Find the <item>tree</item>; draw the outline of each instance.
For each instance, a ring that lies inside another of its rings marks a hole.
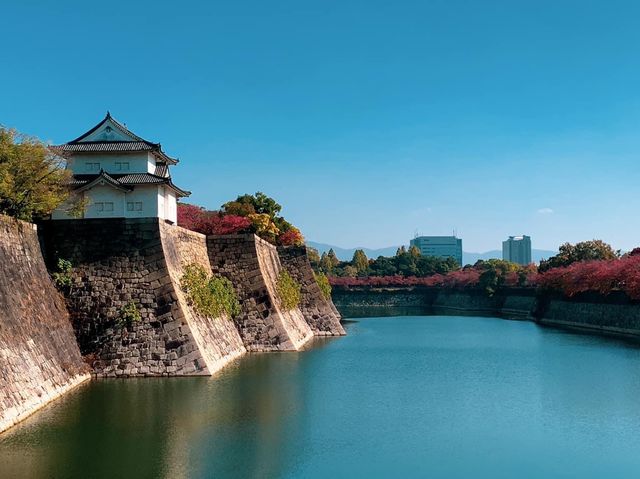
[[[417,246],[413,245],[411,245],[408,251],[411,256],[415,258],[417,258],[421,256],[421,254],[420,250]]]
[[[68,185],[71,175],[69,171],[65,169],[66,161],[37,139],[19,134],[14,130],[10,129],[0,128],[0,212],[27,221],[46,217],[57,207],[69,198],[70,190]],[[75,205],[70,204],[68,209],[73,210]]]
[[[340,264],[340,260],[337,257],[333,249],[331,248],[328,253],[327,256],[328,257],[331,264],[332,268],[334,268]]]
[[[558,254],[540,262],[539,271],[544,272],[557,267],[567,266],[576,262],[592,260],[608,260],[615,259],[620,257],[620,251],[616,251],[608,244],[600,240],[592,240],[577,243],[574,245],[567,243],[560,246]]]
[[[401,256],[401,255],[406,253],[406,249],[405,246],[402,246],[397,249],[395,257],[396,256]]]
[[[351,264],[356,270],[358,274],[366,273],[369,268],[369,261],[366,255],[362,249],[357,249],[354,253]]]
[[[312,266],[317,267],[315,266],[319,266],[320,260],[321,259],[318,250],[314,248],[307,246],[307,255],[310,262]]]
[[[326,252],[321,255],[319,266],[321,270],[327,274],[331,274],[333,270],[334,266],[334,265],[328,254]]]
[[[282,208],[274,199],[261,192],[257,192],[253,195],[245,194],[237,197],[235,201],[228,202],[223,205],[222,208],[225,213],[243,216],[248,216],[254,214],[265,214],[269,216],[272,221],[278,216]]]
[[[298,246],[302,246],[304,243],[304,238],[300,231],[297,228],[293,227],[287,231],[283,233],[278,237],[278,243],[284,246],[289,246],[293,245]]]

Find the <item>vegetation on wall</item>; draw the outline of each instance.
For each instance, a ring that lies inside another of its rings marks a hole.
[[[19,134],[14,129],[0,128],[0,213],[6,214],[25,221],[30,221],[48,216],[51,212],[68,198],[69,194],[68,182],[70,178],[70,172],[65,169],[65,160],[54,152],[45,144],[34,138]]]
[[[254,233],[273,244],[289,246],[290,245],[304,245],[304,238],[299,230],[280,215],[282,207],[274,199],[258,191],[253,195],[246,194],[239,196],[235,200],[225,203],[219,211],[210,211],[198,206],[182,203],[178,203],[178,223],[185,228],[205,234],[212,234],[221,235],[248,232]]]
[[[286,270],[282,269],[278,276],[276,286],[280,305],[284,311],[288,311],[294,309],[300,304],[301,298],[301,286]]]
[[[215,276],[209,276],[206,271],[202,266],[195,264],[189,264],[184,267],[184,271],[180,281],[181,288],[185,293],[189,302],[198,313],[208,317],[218,317],[225,314],[231,318],[235,317],[241,312],[241,307],[235,290],[231,282],[226,278]]]
[[[329,280],[326,275],[322,272],[318,272],[314,271],[314,278],[317,284],[321,291],[324,298],[329,300],[331,296],[331,291],[332,289]]]
[[[568,266],[574,263],[583,261],[602,260],[613,260],[620,257],[620,251],[614,251],[610,245],[600,240],[593,240],[576,243],[575,245],[567,243],[560,246],[558,254],[540,262],[539,268],[539,272],[544,272],[554,268]]]
[[[132,325],[133,323],[141,321],[142,317],[140,312],[135,302],[134,301],[130,301],[122,307],[119,311],[116,321],[117,325],[121,327],[127,327]]]
[[[72,268],[72,263],[69,261],[58,257],[56,264],[56,269],[51,275],[54,283],[57,288],[61,290],[65,290],[69,289],[72,285],[72,278],[71,274]]]
[[[491,296],[504,287],[516,287],[537,288],[571,297],[579,293],[592,292],[607,295],[617,291],[625,293],[632,300],[640,300],[640,247],[624,255],[599,240],[591,240],[572,245],[568,243],[560,247],[559,254],[541,262],[540,269],[533,264],[524,266],[497,259],[479,261],[474,265],[442,274],[438,273],[422,277],[396,274],[384,276],[333,276],[328,279],[333,286],[426,286],[456,289],[481,288]],[[323,259],[317,264],[322,269]]]

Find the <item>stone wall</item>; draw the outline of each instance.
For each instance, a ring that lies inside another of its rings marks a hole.
[[[246,352],[242,339],[239,334],[232,319],[226,316],[215,318],[207,318],[196,312],[189,304],[180,286],[180,282],[185,266],[191,264],[197,264],[204,268],[208,274],[212,274],[207,250],[206,239],[204,235],[164,223],[160,223],[160,228],[164,252],[169,274],[172,280],[178,299],[178,304],[182,305],[183,314],[211,374],[220,369],[229,362]]]
[[[241,301],[242,311],[235,323],[248,351],[272,351],[297,350],[313,336],[312,330],[305,321],[299,307],[285,312],[280,306],[276,290],[276,281],[282,267],[275,247],[252,234],[240,234],[236,235],[214,236],[206,237],[210,262],[213,273],[229,278],[233,283]]]
[[[96,377],[210,375],[243,351],[238,335],[230,327],[228,319],[198,317],[187,305],[178,285],[182,262],[186,260],[208,264],[204,237],[163,223],[156,218],[134,219],[107,219],[61,220],[45,222],[43,230],[43,243],[50,263],[61,257],[72,261],[74,284],[66,301],[82,353],[90,358]],[[125,325],[119,324],[120,310],[130,302],[136,303],[142,320]]]
[[[0,432],[6,429],[90,377],[87,365],[83,362],[63,300],[51,282],[42,257],[35,226],[0,215]]]
[[[512,319],[528,319],[536,302],[535,291],[518,288],[502,291],[490,297],[481,289],[456,290],[419,286],[407,286],[405,287],[334,287],[332,296],[336,305],[346,316],[357,317],[368,315],[422,315],[437,314],[494,316]]]
[[[278,247],[278,253],[283,266],[289,273],[301,286],[301,300],[300,309],[304,318],[311,328],[316,336],[340,336],[346,334],[340,322],[341,317],[331,299],[324,296],[315,279],[311,265],[308,258],[306,247],[288,246],[290,247]]]
[[[601,333],[636,338],[640,336],[640,304],[630,300],[623,292],[615,292],[605,297],[596,293],[584,293],[572,298],[568,298],[552,294],[541,296],[533,314],[538,323],[546,325],[597,333]]]
[[[595,293],[583,293],[570,298],[557,294],[525,288],[506,288],[489,298],[484,291],[477,289],[458,290],[454,291],[441,288],[415,287],[334,287],[333,294],[335,303],[346,317],[380,316],[410,314],[421,315],[437,314],[495,316],[509,319],[530,320],[543,325],[607,335],[621,336],[636,339],[640,338],[640,302],[631,300],[623,292],[614,292],[606,296]]]

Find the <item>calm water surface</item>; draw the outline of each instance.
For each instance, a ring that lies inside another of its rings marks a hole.
[[[0,436],[0,477],[86,478],[150,477],[283,478],[303,477],[464,478],[640,478],[640,348],[622,342],[540,328],[531,323],[482,318],[436,317],[366,318],[349,324],[346,338],[317,341],[304,353],[248,355],[213,378],[192,378],[97,381],[82,387]]]

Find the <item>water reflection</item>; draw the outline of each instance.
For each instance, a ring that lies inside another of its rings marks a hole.
[[[261,478],[336,477],[444,477],[451,478],[572,477],[593,478],[637,477],[640,470],[640,348],[624,343],[541,328],[533,324],[482,318],[442,317],[399,317],[356,320],[348,324],[349,337],[315,340],[304,352],[246,355],[213,378],[191,378],[97,381],[82,387],[0,437],[0,478],[223,477]]]

